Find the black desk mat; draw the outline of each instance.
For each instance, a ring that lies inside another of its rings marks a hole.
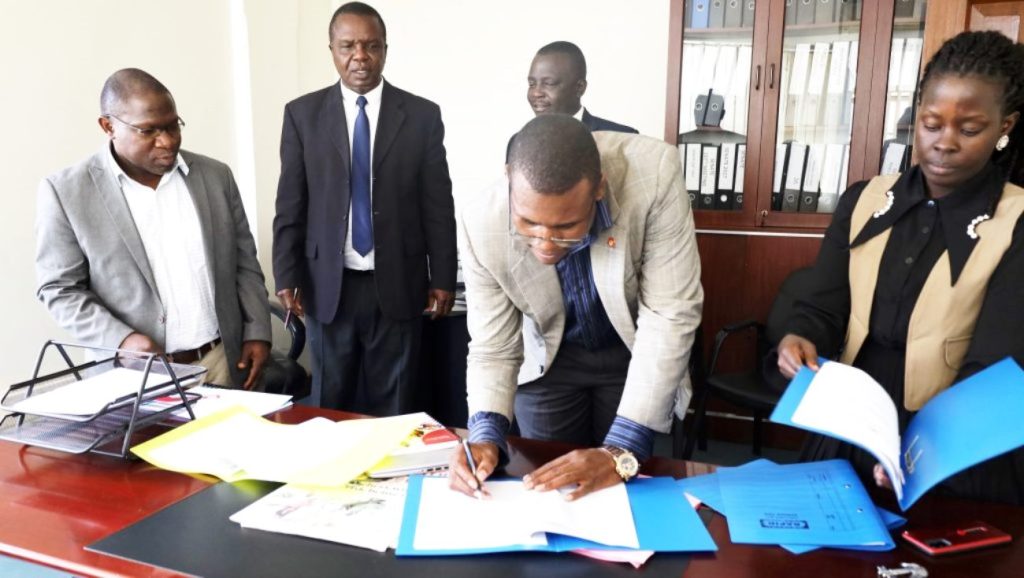
[[[577,576],[591,578],[637,576],[638,571],[629,565],[597,561],[573,554],[533,553],[529,552],[451,557],[396,557],[392,550],[382,553],[325,541],[242,528],[227,518],[276,488],[278,484],[258,482],[240,482],[234,484],[220,483],[172,505],[87,547],[94,551],[205,578],[270,577],[401,577],[503,578],[508,577]],[[680,576],[686,568],[689,555],[657,553],[639,571],[645,576]]]

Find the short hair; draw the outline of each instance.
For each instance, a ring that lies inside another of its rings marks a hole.
[[[375,18],[379,23],[385,43],[387,36],[386,26],[379,12],[371,6],[362,2],[355,1],[346,3],[340,6],[334,13],[330,21],[328,33],[330,39],[332,39],[334,23],[341,15],[350,14]]]
[[[537,55],[563,54],[569,58],[572,69],[577,72],[580,79],[586,79],[587,75],[587,67],[585,58],[580,48],[573,43],[566,41],[555,41],[544,46],[538,50]]]
[[[118,113],[125,102],[135,96],[142,94],[165,94],[173,99],[169,89],[152,75],[140,69],[134,68],[126,68],[117,71],[108,77],[103,86],[100,97],[100,107],[102,115],[110,115]]]
[[[568,191],[584,178],[596,185],[601,180],[601,169],[600,156],[594,139],[589,129],[570,115],[553,113],[537,116],[526,124],[514,138],[508,160],[510,178],[517,173],[524,177],[532,189],[539,193],[558,195]]]
[[[1019,111],[1024,117],[1024,46],[995,31],[970,31],[961,33],[945,42],[926,65],[919,86],[919,100],[927,85],[935,78],[950,75],[962,77],[975,76],[989,81],[1002,87],[1002,112],[1005,116]],[[1009,182],[1024,186],[1024,164],[1020,160],[1024,136],[1024,122],[1020,119],[1010,135],[1010,144],[1002,151],[995,151],[993,161],[1003,169]]]

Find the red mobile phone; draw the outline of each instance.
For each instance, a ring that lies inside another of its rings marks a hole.
[[[920,528],[903,531],[902,537],[921,550],[930,555],[937,556],[973,550],[1008,543],[1013,539],[1010,535],[984,522],[978,521],[973,521],[967,523],[951,526],[931,528]]]

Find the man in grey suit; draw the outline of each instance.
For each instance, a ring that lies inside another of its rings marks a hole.
[[[636,476],[639,463],[652,454],[654,431],[668,432],[673,412],[682,417],[691,397],[686,364],[701,315],[703,296],[693,222],[683,184],[677,149],[659,140],[616,132],[590,132],[584,124],[564,114],[538,115],[521,130],[514,141],[507,169],[508,179],[468,203],[460,216],[460,248],[467,298],[470,341],[467,376],[470,439],[477,475],[473,477],[462,454],[452,456],[450,486],[471,495],[504,457],[504,438],[514,411],[524,437],[559,440],[603,448],[574,451],[545,465],[525,478],[526,486],[544,490],[576,484],[570,499]]]
[[[38,191],[36,268],[39,297],[59,324],[82,344],[146,352],[167,352],[174,362],[199,364],[208,368],[207,382],[251,388],[256,383],[269,356],[271,334],[268,301],[262,273],[237,187],[229,168],[218,161],[180,149],[182,122],[170,91],[149,73],[136,69],[123,69],[110,76],[102,89],[100,125],[110,142],[90,158],[42,180]]]

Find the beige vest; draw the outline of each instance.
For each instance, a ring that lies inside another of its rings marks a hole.
[[[991,275],[1011,243],[1013,230],[1024,209],[1024,189],[1007,183],[993,217],[975,227],[979,238],[953,288],[948,251],[944,251],[927,278],[911,315],[907,339],[905,371],[905,408],[917,411],[932,397],[952,384],[967,352]],[[868,334],[868,328],[881,258],[891,231],[886,230],[850,251],[849,276],[851,295],[851,310],[842,362],[850,365],[854,361]],[[852,213],[849,239],[851,244],[875,212],[885,209],[887,202],[886,195],[900,175],[886,175],[873,178],[863,191]]]

